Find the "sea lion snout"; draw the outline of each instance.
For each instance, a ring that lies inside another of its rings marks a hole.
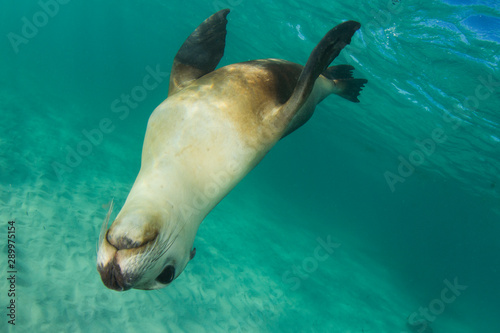
[[[119,228],[116,228],[114,233],[111,233],[112,229],[107,230],[101,245],[103,256],[103,260],[99,263],[97,268],[99,272],[104,285],[113,290],[120,291],[125,291],[131,289],[137,282],[140,277],[134,263],[135,259],[140,254],[148,251],[148,244],[152,244],[156,238],[157,234],[151,239],[140,237],[139,240],[133,240],[126,235],[119,232]]]
[[[103,283],[110,289],[118,291],[124,291],[130,289],[132,285],[130,277],[126,277],[120,265],[120,257],[122,257],[119,253],[125,252],[128,250],[119,251],[114,245],[110,244],[107,238],[109,230],[107,230],[100,245],[99,255],[100,254],[98,261],[97,269],[101,277]]]
[[[105,285],[112,290],[123,291],[133,288],[141,277],[140,269],[137,265],[137,259],[141,254],[146,253],[153,247],[159,234],[158,226],[154,222],[148,215],[138,214],[125,214],[115,220],[110,228],[104,233],[102,241],[100,245],[100,251],[101,255],[98,262],[98,270]]]
[[[162,288],[169,284],[182,272],[189,261],[194,255],[194,249],[191,250],[194,239],[194,229],[189,227],[183,228],[187,225],[170,224],[173,209],[171,204],[168,210],[155,211],[148,202],[140,201],[129,201],[122,209],[108,230],[107,228],[113,205],[112,204],[100,231],[97,258],[97,269],[105,286],[112,290],[123,291],[134,288],[148,290]]]

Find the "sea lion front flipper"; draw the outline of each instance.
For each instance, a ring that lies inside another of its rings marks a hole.
[[[346,21],[336,26],[327,33],[312,52],[299,78],[296,86],[291,96],[281,109],[277,118],[277,124],[287,125],[305,102],[312,91],[316,80],[327,68],[332,61],[336,58],[344,47],[349,44],[354,33],[360,28],[361,24],[354,21]]]
[[[229,9],[224,9],[211,16],[199,25],[192,34],[188,37],[179,50],[174,59],[171,73],[169,91],[169,96],[175,93],[191,83],[193,81],[214,70],[217,66],[224,53],[226,32],[227,16],[230,11]]]

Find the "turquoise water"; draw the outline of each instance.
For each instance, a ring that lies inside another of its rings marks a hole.
[[[21,332],[379,332],[499,332],[500,285],[500,128],[500,5],[495,1],[406,1],[332,2],[228,0],[175,3],[160,0],[134,3],[60,0],[58,7],[25,0],[3,5],[0,14],[0,174],[1,314],[0,331]],[[169,71],[174,54],[192,30],[215,10],[231,7],[225,56],[220,65],[273,56],[304,64],[311,50],[329,29],[348,18],[362,22],[362,28],[334,63],[355,65],[356,76],[369,79],[357,105],[332,95],[321,103],[309,123],[279,143],[267,156],[204,220],[196,237],[197,256],[173,284],[163,290],[115,292],[104,287],[95,266],[97,238],[111,198],[120,210],[139,170],[142,143],[149,114],[167,95],[168,79],[159,78],[157,87],[128,108],[128,114],[112,112],[112,104],[124,94],[131,94],[151,70]],[[16,220],[16,326],[8,324],[7,237],[7,221]],[[98,128],[103,118],[110,121],[107,131],[96,144],[85,145],[86,133]],[[329,240],[335,248],[321,261],[314,255],[317,248]]]

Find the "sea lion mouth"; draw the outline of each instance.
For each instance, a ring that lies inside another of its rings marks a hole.
[[[105,236],[107,242],[119,251],[122,250],[133,250],[131,249],[141,250],[147,246],[151,243],[155,242],[158,236],[158,232],[150,233],[146,236],[141,238],[140,241],[135,241],[124,235],[120,237],[111,238],[109,234],[109,229]]]
[[[132,284],[128,283],[126,276],[122,272],[120,267],[116,261],[116,256],[114,256],[111,262],[104,266],[99,266],[98,268],[102,281],[106,287],[113,290],[120,291],[124,291],[128,290],[132,288]]]

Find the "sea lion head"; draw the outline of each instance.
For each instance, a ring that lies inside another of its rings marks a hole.
[[[163,288],[168,285],[181,274],[189,261],[194,257],[195,251],[192,247],[196,230],[190,230],[190,223],[182,223],[173,216],[169,208],[159,211],[148,209],[151,207],[126,206],[118,215],[109,229],[106,229],[112,208],[112,204],[101,230],[97,258],[97,267],[103,282],[108,288],[119,291],[123,291],[133,288],[146,290]]]

